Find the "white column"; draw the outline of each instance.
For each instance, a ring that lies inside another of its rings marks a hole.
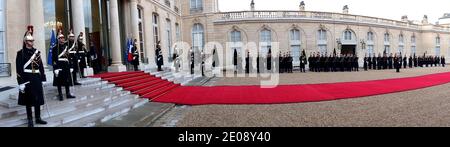
[[[119,72],[126,71],[126,67],[122,64],[121,54],[122,55],[121,51],[120,38],[119,16],[118,11],[118,0],[110,0],[110,7],[109,5],[110,13],[110,35],[109,40],[112,59],[112,64],[108,69],[109,72]]]
[[[85,27],[86,27],[85,23],[84,10],[84,6],[83,1],[85,0],[71,0],[72,8],[72,15],[73,31],[75,32],[73,32],[76,36],[77,38],[80,33],[80,32],[84,32],[84,36],[83,43],[86,44],[85,38],[86,39]]]
[[[130,4],[131,18],[131,25],[133,40],[134,42],[134,39],[138,39],[137,40],[136,44],[138,45],[137,48],[140,55],[140,48],[139,43],[140,45],[139,32],[139,27],[138,29],[139,23],[139,17],[137,3],[138,5],[137,0],[130,0]],[[139,60],[141,63],[140,59]]]
[[[34,47],[41,51],[42,52],[41,57],[44,63],[45,68],[47,65],[47,57],[46,48],[49,48],[45,46],[45,29],[44,22],[45,24],[44,17],[44,13],[43,0],[30,0],[30,25],[34,25],[34,32],[33,34],[35,41]]]

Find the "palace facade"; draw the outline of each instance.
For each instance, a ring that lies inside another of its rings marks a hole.
[[[249,10],[234,12],[220,12],[218,8],[219,0],[0,0],[0,81],[11,85],[15,84],[15,69],[14,65],[16,53],[22,46],[23,35],[28,25],[33,25],[35,29],[35,47],[45,53],[44,60],[48,54],[52,30],[62,29],[66,35],[72,28],[77,36],[81,31],[89,35],[84,39],[88,47],[93,46],[99,55],[103,71],[126,71],[126,61],[124,57],[128,38],[138,39],[138,47],[140,55],[141,69],[150,69],[156,67],[155,56],[156,43],[160,40],[166,68],[172,66],[172,54],[176,52],[182,56],[182,71],[189,71],[189,57],[188,52],[192,49],[199,59],[202,50],[206,55],[211,55],[212,49],[216,49],[220,58],[219,69],[224,70],[232,69],[233,51],[237,50],[240,57],[244,58],[248,50],[253,58],[258,54],[265,56],[269,49],[290,53],[297,58],[304,49],[308,55],[312,53],[330,54],[336,50],[337,54],[357,54],[361,59],[366,55],[389,53],[401,53],[405,55],[426,55],[450,57],[450,14],[445,14],[437,24],[430,23],[425,15],[422,21],[409,20],[407,16],[403,16],[400,20],[395,20],[350,14],[348,7],[344,7],[343,12],[339,13],[308,11],[304,2],[300,3],[298,10],[286,11],[259,11],[255,9],[255,4],[252,0]],[[247,47],[252,43],[256,44],[255,50]],[[200,71],[200,64],[196,68],[196,72]]]

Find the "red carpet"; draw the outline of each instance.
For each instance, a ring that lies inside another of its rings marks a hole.
[[[143,98],[152,99],[156,98],[173,90],[179,87],[181,85],[173,83],[143,72],[129,72],[111,73],[107,73],[95,75],[90,77],[96,78],[100,78],[103,80],[116,84],[116,86],[122,87],[126,90],[138,95]]]
[[[413,90],[450,83],[450,73],[441,73],[416,77],[393,79],[369,81],[322,84],[292,85],[284,85],[269,89],[264,89],[259,86],[221,86],[209,87],[191,86],[183,87],[160,79],[150,75],[144,76],[135,72],[133,73],[124,73],[122,74],[114,73],[97,76],[98,77],[106,77],[122,84],[133,83],[134,87],[129,85],[124,88],[142,97],[151,99],[155,102],[172,103],[190,105],[219,104],[276,104],[325,101],[363,97],[377,95]],[[118,80],[113,77],[127,77],[127,79]],[[124,76],[126,75],[135,75],[133,76]],[[126,80],[131,78],[134,80]]]

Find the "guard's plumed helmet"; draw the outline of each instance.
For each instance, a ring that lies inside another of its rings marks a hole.
[[[67,36],[70,37],[75,37],[75,35],[74,35],[72,30],[71,30],[69,35]]]
[[[28,26],[27,29],[28,29],[24,38],[24,41],[34,41],[34,37],[32,36],[33,30],[33,26]]]
[[[62,32],[62,30],[59,30],[58,39],[63,38],[65,37]]]

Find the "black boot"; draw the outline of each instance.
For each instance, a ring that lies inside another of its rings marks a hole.
[[[62,95],[60,95],[62,94],[58,95],[58,99],[59,101],[63,101],[64,100]]]
[[[33,120],[32,119],[28,119],[28,127],[34,127]]]
[[[40,118],[36,118],[35,123],[36,121],[36,124],[46,125],[47,123],[48,122],[44,121]]]
[[[75,96],[71,95],[70,91],[70,87],[68,86],[64,87],[66,88],[66,95],[67,99],[72,99],[77,98]]]
[[[41,106],[37,105],[34,107],[35,113],[35,119],[36,117],[35,122],[37,124],[46,125],[47,123],[47,122],[42,120],[40,111],[40,107]]]
[[[72,99],[76,98],[76,97],[70,94],[69,93],[66,97],[68,98],[66,99]]]
[[[58,88],[58,99],[59,101],[63,101],[62,90],[61,86],[56,87]]]
[[[33,119],[32,112],[32,106],[28,105],[26,107],[26,111],[28,123],[28,125],[27,123],[28,127],[34,127]]]

